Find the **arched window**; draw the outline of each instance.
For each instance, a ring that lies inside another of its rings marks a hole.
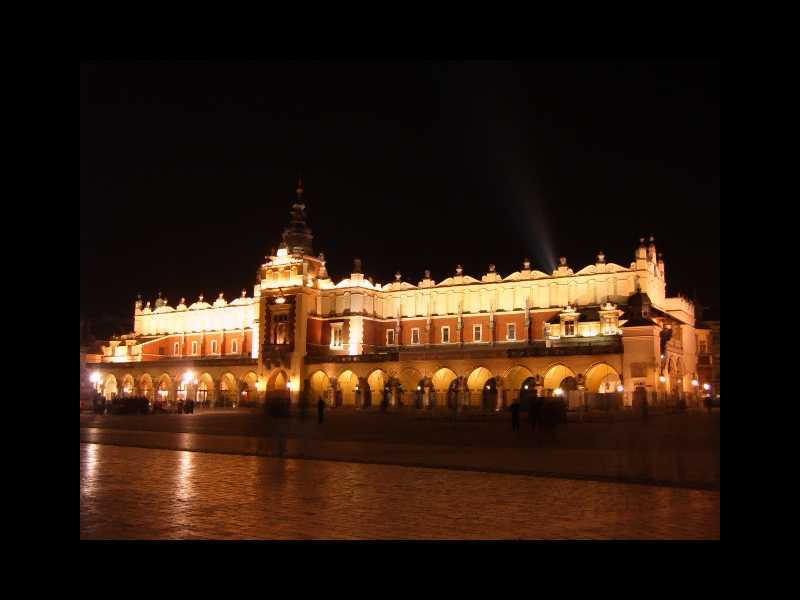
[[[193,355],[197,355],[198,353],[198,343],[197,341],[193,341],[192,344],[192,353]]]
[[[232,353],[238,353],[238,340],[234,339],[232,342]]]
[[[212,340],[211,345],[211,352],[212,354],[216,354],[217,353],[218,343],[217,345],[217,340]]]

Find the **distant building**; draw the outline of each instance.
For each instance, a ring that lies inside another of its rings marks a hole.
[[[234,406],[262,402],[271,395],[290,395],[293,402],[321,397],[333,405],[373,407],[385,398],[390,404],[422,407],[467,406],[495,409],[531,395],[565,395],[573,407],[601,401],[630,405],[645,391],[661,401],[697,400],[699,343],[706,335],[695,327],[694,303],[682,297],[667,297],[664,258],[657,253],[654,239],[641,239],[628,266],[608,262],[601,251],[593,264],[574,271],[563,257],[553,272],[537,271],[526,258],[519,270],[502,277],[493,264],[478,278],[465,274],[460,266],[438,283],[427,270],[415,284],[398,273],[390,283],[378,284],[364,274],[357,258],[350,276],[337,282],[329,278],[324,255],[312,252],[312,232],[306,223],[303,187],[299,183],[290,221],[279,246],[259,269],[253,291],[229,302],[221,294],[210,304],[201,294],[195,302],[170,306],[166,298],[135,303],[133,333],[109,340],[98,354],[88,357],[100,378],[97,390],[108,396],[139,393],[164,402],[190,397],[209,404]]]
[[[707,332],[706,342],[699,346],[698,367],[703,382],[709,382],[712,387],[713,394],[720,394],[720,316],[718,308],[703,309],[702,322],[698,324],[698,328]]]

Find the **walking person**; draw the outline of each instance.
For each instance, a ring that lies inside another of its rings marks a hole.
[[[520,427],[520,414],[519,416],[520,406],[518,400],[514,400],[510,407],[512,420],[512,431],[518,431]]]
[[[324,420],[325,403],[321,397],[319,397],[317,405],[318,419],[318,424],[322,424]]]

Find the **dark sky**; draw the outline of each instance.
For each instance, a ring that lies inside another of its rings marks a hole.
[[[561,254],[575,270],[593,262],[598,249],[604,250],[608,260],[628,267],[640,235],[654,234],[659,251],[664,253],[669,293],[697,294],[704,305],[719,304],[720,242],[720,123],[718,62],[182,62],[82,62],[80,111],[81,316],[117,315],[131,319],[136,292],[152,300],[161,289],[174,307],[181,295],[193,302],[202,291],[211,300],[222,290],[229,300],[246,287],[251,295],[258,265],[277,242],[288,219],[298,173],[302,173],[316,252],[324,251],[335,280],[350,273],[354,256],[362,258],[366,274],[385,284],[398,269],[415,284],[429,267],[436,281],[450,275],[459,261],[467,273],[480,278],[492,261],[503,276],[518,269],[526,254],[540,270],[550,271]]]

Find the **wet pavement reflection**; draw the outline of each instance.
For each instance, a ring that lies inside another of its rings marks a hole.
[[[720,529],[719,492],[642,485],[557,479],[492,473],[478,473],[438,469],[165,450],[80,443],[80,538],[85,539],[718,539]]]

